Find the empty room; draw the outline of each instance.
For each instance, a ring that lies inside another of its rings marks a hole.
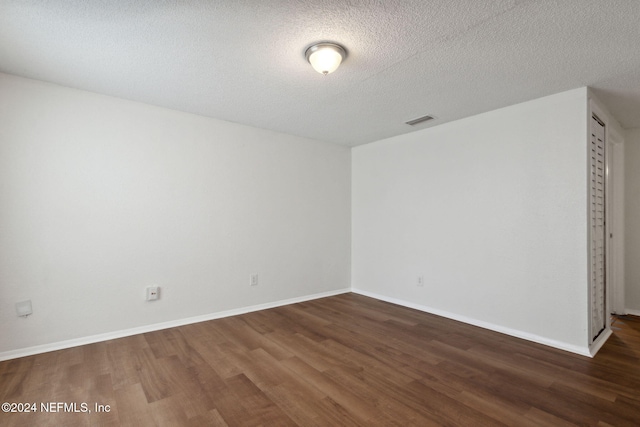
[[[129,0],[0,0],[0,426],[637,426],[640,421],[640,21],[638,0],[353,0]]]

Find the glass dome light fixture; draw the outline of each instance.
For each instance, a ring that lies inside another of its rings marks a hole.
[[[315,70],[324,75],[326,75],[336,70],[339,66],[346,56],[346,50],[338,44],[326,42],[322,42],[310,46],[305,53],[305,57]]]

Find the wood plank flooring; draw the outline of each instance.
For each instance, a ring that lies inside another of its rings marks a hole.
[[[406,308],[353,294],[345,294],[333,297],[2,362],[0,366],[0,402],[37,403],[37,413],[0,413],[1,426],[428,426],[561,426],[580,425],[603,426],[640,426],[640,318],[629,316],[615,319],[613,335],[593,360]],[[97,403],[110,411],[96,412]],[[58,411],[44,413],[41,405]]]

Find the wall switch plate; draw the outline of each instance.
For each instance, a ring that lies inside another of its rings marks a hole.
[[[31,300],[29,300],[25,301],[19,302],[15,304],[16,310],[17,315],[21,317],[26,317],[32,314],[32,307]]]
[[[250,275],[250,286],[257,286],[258,284],[258,274],[256,273]]]
[[[159,299],[159,294],[160,288],[157,286],[146,287],[146,299],[147,301],[151,301]]]

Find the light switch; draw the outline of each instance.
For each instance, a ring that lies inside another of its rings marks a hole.
[[[159,299],[159,287],[157,286],[146,287],[146,299],[147,301],[151,301]]]
[[[17,315],[21,317],[26,317],[32,314],[32,305],[31,300],[29,300],[25,301],[19,302],[15,304]]]

